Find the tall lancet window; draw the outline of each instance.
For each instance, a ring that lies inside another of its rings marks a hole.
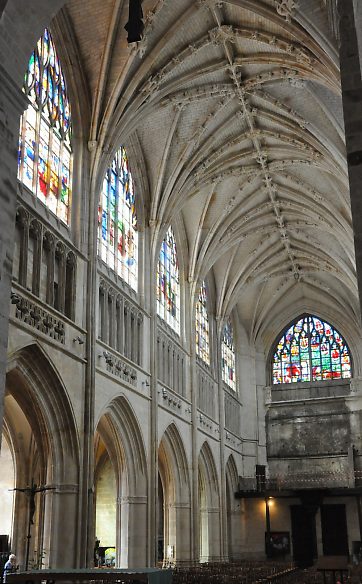
[[[164,319],[178,334],[180,329],[180,296],[179,273],[179,269],[175,239],[170,226],[161,245],[160,253],[157,268],[157,311],[159,316]]]
[[[30,58],[25,77],[23,89],[30,102],[29,106],[21,118],[19,142],[18,163],[18,178],[27,187],[55,214],[65,223],[69,223],[69,213],[71,198],[72,151],[71,146],[71,113],[65,80],[52,37],[49,30],[45,29],[43,36],[39,40]]]
[[[135,191],[126,150],[122,145],[117,152],[105,175],[98,210],[98,253],[104,262],[135,290],[137,290],[137,258],[138,244],[137,221],[135,209]]]
[[[328,323],[312,315],[307,315],[292,324],[278,341],[273,357],[273,384],[300,382],[310,382],[334,379],[351,379],[351,357],[347,343],[337,330]]]
[[[198,298],[196,305],[195,325],[196,327],[196,353],[206,364],[210,364],[209,335],[209,324],[207,306],[207,291],[205,281],[200,288]]]
[[[233,329],[230,317],[226,323],[224,328],[221,346],[222,372],[222,379],[229,387],[235,391],[236,387],[235,372],[235,354],[233,336]]]

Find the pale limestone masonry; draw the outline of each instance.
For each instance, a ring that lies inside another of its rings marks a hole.
[[[340,30],[335,0],[144,0],[145,32],[142,43],[126,45],[127,2],[88,0],[8,0],[0,5],[0,416],[7,473],[14,471],[14,485],[20,489],[34,481],[52,489],[37,495],[29,557],[54,568],[92,566],[95,535],[115,549],[117,567],[166,565],[265,557],[265,498],[234,497],[257,490],[256,468],[266,467],[265,481],[289,497],[277,498],[271,513],[272,529],[287,533],[293,529],[289,506],[302,504],[298,491],[329,489],[323,503],[345,505],[349,551],[362,534],[358,519],[362,473],[362,343],[360,314],[362,282],[361,200],[362,160],[361,8],[350,0],[339,0]],[[29,57],[45,26],[51,27],[67,81],[73,116],[73,188],[70,226],[65,226],[17,180],[17,147],[20,115],[28,105],[21,89]],[[353,367],[353,379],[272,386],[271,364],[275,342],[291,321],[306,313],[314,313],[334,325],[349,343]],[[139,242],[138,291],[133,290],[97,257],[97,212],[104,175],[121,143],[127,148],[137,195],[136,205]],[[180,268],[180,336],[156,314],[156,269],[160,246],[170,224],[175,234]],[[13,548],[24,568],[29,510],[25,493],[15,491],[13,509],[0,508]],[[202,280],[206,279],[209,294],[210,366],[195,356],[195,303]],[[221,372],[221,341],[224,322],[232,316],[236,354],[236,392],[224,383]],[[314,508],[317,555],[324,554],[322,508]],[[12,486],[11,480],[0,482],[0,492]]]

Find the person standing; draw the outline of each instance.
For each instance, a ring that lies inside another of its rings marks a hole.
[[[16,561],[16,557],[14,554],[10,554],[8,559],[6,563],[5,564],[3,574],[3,583],[6,583],[6,578],[8,573],[14,573],[17,569]]]

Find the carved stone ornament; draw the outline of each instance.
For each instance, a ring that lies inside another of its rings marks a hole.
[[[276,0],[276,9],[279,15],[283,16],[286,20],[287,22],[291,22],[291,19],[295,10],[297,6],[296,2],[293,0]]]

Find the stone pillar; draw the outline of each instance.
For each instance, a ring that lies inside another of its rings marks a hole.
[[[65,566],[74,566],[76,553],[77,516],[78,500],[78,485],[56,485],[55,491],[49,491],[46,495],[47,499],[52,497],[51,506],[51,533],[49,539],[49,563],[53,569],[62,568]]]
[[[3,68],[0,61],[0,206],[1,210],[0,217],[0,429],[2,425],[6,369],[10,297],[15,230],[17,179],[17,152],[19,125],[19,119],[27,104],[27,100]],[[1,431],[0,433],[0,446],[1,444]]]
[[[48,249],[49,254],[48,257],[47,268],[46,301],[50,306],[54,306],[54,282],[55,260],[55,240],[52,234],[48,232],[44,236],[44,248]]]
[[[137,362],[141,367],[142,365],[142,340],[143,336],[142,331],[143,319],[143,315],[142,313],[138,313],[137,320]]]
[[[123,354],[124,350],[124,309],[123,300],[122,296],[118,295],[116,300],[117,316],[117,351]]]
[[[115,292],[113,289],[109,289],[108,295],[107,310],[108,328],[109,332],[108,339],[108,344],[115,349],[116,345],[116,339],[115,334],[116,330],[116,301]]]
[[[131,309],[129,303],[125,301],[124,306],[124,354],[127,358],[131,358],[131,334],[130,317],[130,313]]]
[[[134,497],[122,497],[119,502],[120,508],[118,515],[120,522],[119,526],[120,532],[120,568],[138,568],[147,566],[147,497]]]
[[[65,248],[63,244],[58,244],[56,250],[57,259],[58,263],[58,310],[64,314],[65,308],[65,299],[66,277],[66,253]]]
[[[41,223],[36,220],[31,221],[30,229],[33,235],[31,235],[34,239],[34,250],[33,257],[32,274],[31,289],[34,294],[39,297],[40,293],[41,266],[42,260],[42,239],[43,229]]]
[[[137,337],[138,330],[137,319],[137,314],[136,310],[132,310],[131,313],[131,327],[132,335],[131,339],[132,347],[131,360],[135,363],[137,363],[138,346]]]
[[[224,559],[223,554],[222,548],[221,533],[221,526],[222,526],[219,508],[212,508],[208,507],[206,511],[207,515],[208,529],[208,540],[209,554],[208,561],[214,562],[212,561],[218,562]]]
[[[29,214],[23,210],[18,210],[18,222],[22,228],[21,246],[19,252],[19,269],[18,280],[20,285],[26,287],[27,276],[28,256],[29,232]]]
[[[191,531],[190,518],[191,509],[189,503],[173,503],[169,505],[169,511],[168,515],[169,519],[168,532],[168,541],[165,542],[166,546],[166,561],[167,559],[167,546],[174,546],[174,557],[170,562],[177,564],[184,564],[189,562],[191,546],[190,535]]]
[[[344,115],[345,133],[350,193],[355,249],[357,278],[360,302],[362,302],[362,199],[361,195],[362,173],[362,85],[356,25],[354,15],[353,0],[338,0],[340,48],[340,62],[342,95]]]
[[[227,524],[227,504],[226,481],[225,441],[225,394],[222,376],[221,341],[222,337],[223,323],[220,319],[217,319],[218,328],[216,353],[216,363],[218,364],[217,373],[218,418],[220,433],[219,432],[220,440],[219,446],[220,448],[220,498],[220,526],[219,531],[220,535],[219,550],[219,554],[223,560],[227,560],[229,548]],[[211,532],[214,534],[214,530]]]
[[[99,335],[102,341],[108,343],[108,320],[107,316],[108,300],[108,289],[104,281],[101,281],[99,289],[100,294],[99,295],[99,301],[101,304],[100,309],[101,321],[99,327]]]

